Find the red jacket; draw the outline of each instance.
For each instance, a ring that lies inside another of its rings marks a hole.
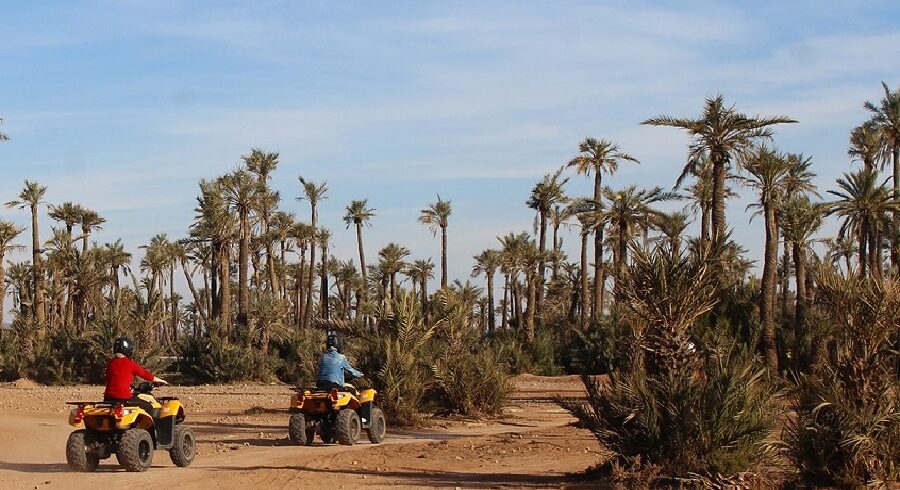
[[[155,377],[154,375],[129,358],[116,356],[109,361],[106,370],[106,385],[104,397],[109,399],[128,400],[132,398],[132,392],[130,386],[134,376],[139,376],[148,381],[152,381]]]

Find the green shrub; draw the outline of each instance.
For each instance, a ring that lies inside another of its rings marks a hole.
[[[481,414],[495,414],[500,412],[512,389],[505,365],[493,350],[485,346],[473,352],[456,352],[446,351],[436,360],[432,366],[439,407],[464,415]]]
[[[324,351],[326,331],[319,329],[305,328],[294,331],[285,339],[279,341],[275,345],[280,362],[275,372],[280,381],[305,386],[314,384],[317,373],[319,357]]]
[[[748,470],[758,463],[768,450],[764,442],[775,425],[778,414],[777,389],[767,378],[765,369],[755,364],[754,359],[731,350],[710,356],[701,372],[673,371],[651,377],[642,369],[627,374],[617,373],[610,375],[608,388],[588,376],[582,376],[588,394],[587,401],[559,399],[559,403],[577,418],[594,434],[603,445],[617,456],[612,462],[620,463],[638,458],[644,462],[658,466],[666,476],[683,476],[692,473],[733,473]]]
[[[892,344],[900,328],[900,286],[896,280],[865,279],[853,274],[845,278],[830,269],[819,270],[817,300],[837,326],[836,351],[831,359],[814,359],[815,371],[797,378],[793,403],[796,417],[789,419],[783,434],[783,442],[788,457],[795,465],[808,483],[851,487],[870,485],[889,486],[900,478],[900,385],[894,367],[899,354]]]
[[[276,362],[274,358],[265,355],[257,349],[219,339],[215,337],[198,339],[190,338],[185,343],[181,351],[181,372],[191,380],[199,382],[206,382],[225,383],[249,380],[266,380],[270,379],[275,369]]]

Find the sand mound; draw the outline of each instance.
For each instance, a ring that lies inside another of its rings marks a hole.
[[[17,380],[10,383],[11,386],[17,388],[24,388],[29,389],[41,387],[42,385],[26,378],[21,378]]]

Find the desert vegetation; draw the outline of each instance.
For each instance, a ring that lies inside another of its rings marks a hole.
[[[900,91],[884,85],[883,99],[862,104],[872,117],[849,133],[848,170],[829,190],[814,186],[816,164],[811,158],[777,148],[776,130],[795,121],[787,116],[747,116],[718,95],[705,101],[697,118],[657,116],[642,123],[686,132],[689,158],[671,190],[616,185],[618,165],[638,165],[637,151],[597,137],[573,143],[571,160],[554,164],[521,201],[536,214],[533,230],[504,230],[472,260],[470,279],[453,281],[448,274],[448,236],[466,224],[453,219],[453,200],[438,195],[414,217],[438,239],[434,257],[415,257],[399,242],[372,249],[365,230],[377,225],[378,207],[365,196],[346,204],[329,202],[329,185],[299,177],[296,196],[281,196],[270,184],[278,175],[279,154],[251,148],[237,170],[199,181],[194,222],[180,237],[154,236],[134,258],[121,241],[99,244],[91,238],[106,220],[75,202],[53,203],[52,190],[30,180],[5,204],[31,216],[29,229],[0,221],[0,275],[10,299],[9,327],[0,331],[0,378],[28,377],[47,383],[99,382],[113,337],[126,333],[138,339],[140,360],[148,366],[180,374],[185,382],[259,380],[309,383],[328,328],[340,331],[349,339],[350,355],[384,396],[382,402],[394,421],[414,422],[424,413],[497,414],[507,398],[510,374],[582,374],[588,398],[558,400],[612,453],[598,468],[612,478],[648,479],[675,484],[724,484],[744,474],[767,480],[789,462],[797,471],[776,478],[848,487],[896,482],[900,473],[900,354]],[[743,247],[732,240],[725,209],[739,186],[752,190],[756,202],[746,210],[763,241],[764,255],[755,268]],[[340,231],[356,234],[358,254],[334,257],[330,239]],[[565,186],[580,175],[594,180],[591,196],[568,195]],[[566,256],[559,233],[564,227],[577,230],[579,256]],[[323,206],[347,206],[342,223],[323,223],[318,213]],[[6,263],[10,251],[28,249],[32,260]],[[838,236],[822,236],[820,229],[829,219],[838,222]],[[285,199],[302,201],[303,213],[287,212]],[[663,212],[662,202],[682,203],[684,211]],[[40,224],[52,219],[52,236],[39,235]],[[695,236],[687,236],[693,220],[699,227]]]

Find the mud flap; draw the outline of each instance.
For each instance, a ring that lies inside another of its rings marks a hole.
[[[157,446],[163,448],[168,448],[172,447],[174,431],[176,423],[176,416],[170,416],[156,420],[155,424],[156,432]]]
[[[371,425],[371,417],[373,402],[366,402],[361,405],[359,411],[360,420],[362,429],[369,429]]]

